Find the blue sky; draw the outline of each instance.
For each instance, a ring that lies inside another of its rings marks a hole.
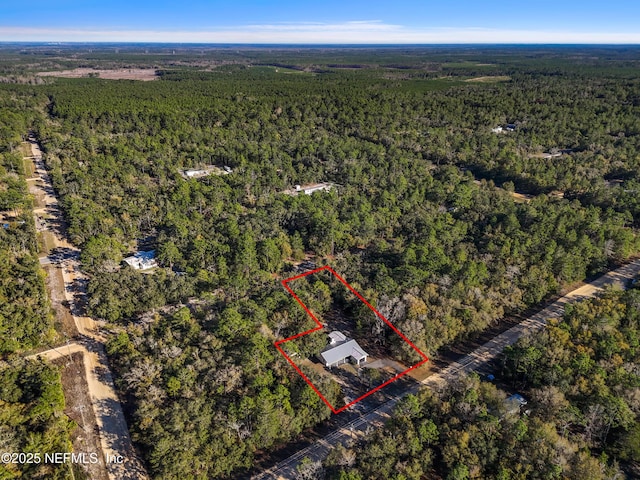
[[[0,0],[0,41],[135,41],[241,43],[577,43],[640,43],[640,0],[524,0],[516,1],[446,0],[348,1],[327,0],[314,2],[277,0],[187,0],[181,1],[153,0]]]

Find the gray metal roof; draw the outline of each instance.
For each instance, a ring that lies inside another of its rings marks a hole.
[[[348,341],[320,353],[326,364],[331,365],[336,363],[349,357],[352,357],[357,360],[367,359],[368,355],[359,345],[356,340],[350,340]]]

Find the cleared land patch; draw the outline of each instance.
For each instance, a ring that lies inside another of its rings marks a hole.
[[[85,370],[83,363],[83,353],[77,352],[63,359],[59,359],[54,362],[61,367],[61,374],[65,395],[65,414],[77,424],[71,435],[74,452],[96,453],[102,459],[103,455],[98,432],[98,427],[89,396]],[[94,480],[109,480],[103,461],[94,464],[90,463],[73,465],[74,471],[73,479],[83,475]],[[66,351],[64,345],[59,351]]]
[[[41,72],[36,73],[39,76],[49,76],[67,78],[72,78],[95,77],[112,80],[129,80],[150,81],[158,79],[157,72],[155,69],[143,69],[139,68],[125,69],[115,69],[111,70],[86,68],[75,68],[77,69],[59,71]]]
[[[503,82],[511,80],[511,76],[482,76],[480,77],[475,77],[464,80],[466,82],[488,83],[497,82]]]

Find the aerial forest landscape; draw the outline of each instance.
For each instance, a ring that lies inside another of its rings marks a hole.
[[[427,45],[345,46],[100,43],[96,44],[0,43],[0,454],[0,479],[306,479],[313,480],[618,479],[640,478],[640,49],[629,45]],[[52,460],[54,452],[87,453],[72,460]]]

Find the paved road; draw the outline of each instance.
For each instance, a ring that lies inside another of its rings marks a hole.
[[[58,203],[50,176],[46,170],[39,145],[34,138],[29,137],[33,157],[35,168],[35,174],[40,181],[30,182],[29,190],[35,197],[39,207],[34,209],[35,220],[40,232],[50,232],[54,247],[49,255],[40,258],[40,263],[44,265],[50,264],[60,269],[64,282],[64,296],[69,303],[74,322],[81,339],[78,343],[63,346],[34,355],[54,359],[61,355],[78,351],[82,351],[90,398],[100,433],[100,440],[103,456],[114,458],[123,457],[124,463],[111,462],[106,464],[109,477],[113,480],[139,480],[148,478],[143,465],[133,449],[124,415],[115,389],[104,347],[104,338],[94,320],[83,315],[80,305],[84,301],[86,278],[81,272],[79,262],[80,250],[68,241],[63,226],[63,215]]]
[[[332,432],[308,447],[304,448],[267,471],[253,477],[252,480],[294,479],[298,477],[296,468],[305,457],[315,461],[320,461],[327,457],[330,450],[339,444],[345,445],[352,439],[364,437],[369,429],[379,427],[389,418],[400,399],[409,394],[416,394],[422,387],[440,388],[453,379],[465,373],[479,370],[498,357],[504,348],[515,343],[521,336],[540,330],[546,323],[548,319],[561,317],[565,304],[592,297],[607,286],[617,284],[624,288],[629,280],[640,272],[640,259],[610,272],[562,297],[552,304],[484,344],[458,361],[450,365],[439,372],[428,377],[419,384],[414,384],[400,395],[388,401],[376,409]]]

